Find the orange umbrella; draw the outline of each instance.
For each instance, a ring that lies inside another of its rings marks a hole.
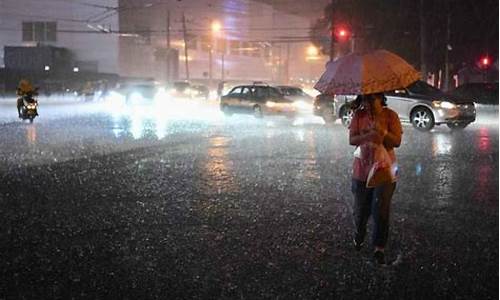
[[[325,71],[314,87],[323,94],[369,94],[383,92],[406,87],[412,83],[420,79],[419,72],[415,70],[412,66],[399,56],[386,50],[377,50],[367,54],[350,54],[339,58],[328,63]]]

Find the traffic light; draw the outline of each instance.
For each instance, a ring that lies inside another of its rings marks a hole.
[[[341,43],[349,40],[351,36],[351,33],[347,27],[343,26],[339,26],[334,29],[334,36],[337,42]]]
[[[480,66],[485,69],[489,67],[491,63],[490,58],[487,56],[485,56],[480,59]]]

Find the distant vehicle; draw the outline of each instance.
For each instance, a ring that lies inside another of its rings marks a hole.
[[[353,111],[348,102],[342,105],[343,108],[341,112],[337,108],[339,105],[333,96],[328,95],[324,94],[319,94],[314,98],[313,105],[313,114],[317,116],[322,117],[326,124],[331,124],[335,122],[341,115],[345,115],[346,119],[342,120],[342,124],[346,127],[350,125],[350,121],[352,117]],[[343,111],[347,109],[347,113]]]
[[[390,108],[397,112],[401,120],[409,122],[418,130],[423,131],[429,131],[436,125],[446,124],[450,129],[462,129],[476,120],[476,111],[474,103],[471,99],[465,99],[444,93],[428,84],[422,81],[418,81],[407,88],[386,92],[387,103]],[[340,118],[344,126],[349,126],[353,116],[352,103],[356,96],[354,95],[337,95],[333,97],[325,95],[318,95],[314,102],[314,114],[321,116],[325,119],[325,122],[332,122]]]
[[[170,88],[168,89],[168,93],[171,97],[176,98],[193,99],[202,98],[208,101],[210,94],[210,92],[207,86],[199,84],[191,84],[186,81],[181,81],[177,82],[174,82]]]
[[[210,99],[209,98],[210,92],[207,86],[203,85],[193,85],[190,87],[191,91],[191,97],[194,98],[202,98],[206,100]]]
[[[314,98],[308,94],[303,91],[300,87],[292,86],[281,85],[275,87],[279,89],[279,90],[284,96],[286,98],[292,100],[294,104],[301,114],[311,114],[313,107],[313,102]]]
[[[482,104],[498,105],[499,101],[498,82],[496,83],[467,83],[459,86],[455,89],[450,92],[452,95],[473,100],[475,103]]]
[[[182,81],[178,81],[180,82],[174,82],[170,88],[168,89],[168,93],[171,97],[178,98],[192,98],[192,91],[191,86],[188,82]]]
[[[267,115],[279,115],[294,119],[298,111],[297,107],[292,99],[287,99],[277,88],[265,85],[241,85],[233,88],[228,94],[221,97],[220,108],[226,115],[230,115],[234,113],[253,114],[257,119]]]
[[[130,104],[145,104],[150,102],[154,100],[158,92],[158,86],[153,83],[128,83],[120,86],[117,91],[120,94],[124,97],[125,103]]]

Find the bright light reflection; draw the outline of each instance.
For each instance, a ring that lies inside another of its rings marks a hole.
[[[37,130],[36,125],[32,124],[31,124],[26,127],[26,140],[27,140],[29,144],[35,144],[37,139]]]
[[[478,147],[481,152],[487,152],[489,151],[491,147],[491,143],[490,138],[489,131],[487,128],[483,127],[481,127],[479,131],[478,142]]]
[[[436,133],[433,135],[432,146],[433,156],[449,154],[452,148],[450,136],[445,134]]]
[[[162,114],[158,111],[156,111],[154,115],[155,119],[154,118],[155,128],[155,135],[156,135],[158,139],[163,139],[166,135],[167,134],[168,120],[166,116]]]
[[[132,114],[130,117],[131,121],[130,132],[131,133],[133,138],[135,139],[139,139],[143,135],[144,127],[144,123],[145,123],[142,115],[140,114]]]
[[[417,163],[416,168],[416,176],[420,176],[422,173],[422,165],[421,163]]]

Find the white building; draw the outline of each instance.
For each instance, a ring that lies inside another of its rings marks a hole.
[[[74,1],[40,0],[0,0],[0,67],[5,66],[3,47],[8,46],[25,46],[48,45],[70,49],[75,56],[79,68],[85,70],[112,73],[118,72],[118,34],[104,33],[118,30],[117,0],[96,0]]]

